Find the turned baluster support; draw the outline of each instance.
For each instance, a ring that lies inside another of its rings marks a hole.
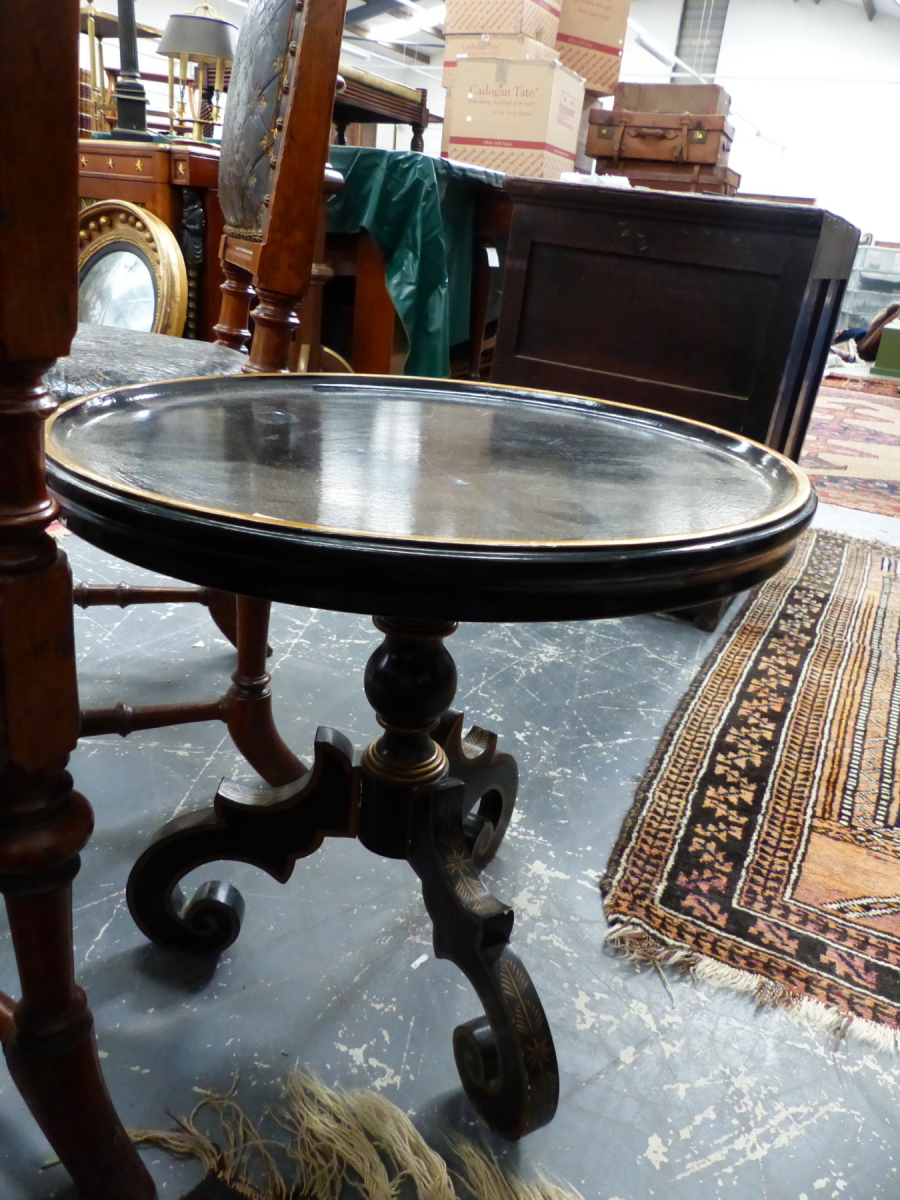
[[[286,372],[290,361],[292,340],[299,325],[296,309],[301,299],[300,295],[289,296],[257,286],[258,303],[253,312],[254,332],[249,358],[243,369],[247,373]]]
[[[376,617],[375,624],[386,636],[367,664],[364,689],[385,732],[362,753],[359,838],[369,849],[389,857],[406,858],[421,880],[423,898],[432,922],[435,955],[453,961],[470,981],[484,1008],[484,1014],[454,1030],[454,1055],[462,1084],[473,1106],[496,1132],[513,1140],[549,1122],[556,1110],[559,1088],[558,1068],[548,1021],[528,972],[509,946],[514,920],[513,910],[490,894],[480,877],[471,838],[467,836],[466,817],[482,789],[502,793],[512,784],[512,796],[493,811],[507,820],[514,797],[515,774],[490,769],[494,748],[491,734],[484,746],[487,770],[470,772],[458,743],[459,721],[447,715],[458,683],[455,665],[442,640],[456,629],[455,623]],[[449,776],[450,760],[441,740],[449,741],[461,778]],[[499,840],[486,823],[485,851]]]
[[[222,296],[218,323],[214,327],[216,342],[245,354],[250,343],[249,314],[254,293],[251,273],[223,258],[221,264],[225,279],[220,288]]]

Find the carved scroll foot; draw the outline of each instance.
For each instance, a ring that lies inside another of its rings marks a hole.
[[[291,877],[295,861],[316,851],[326,835],[352,837],[356,835],[358,800],[357,773],[352,764],[352,748],[348,740],[336,730],[320,729],[316,736],[313,769],[300,780],[277,788],[249,789],[227,779],[221,784],[212,808],[171,820],[135,865],[128,880],[127,899],[134,920],[148,938],[167,947],[198,953],[219,953],[233,943],[240,931],[244,905],[238,889],[218,881],[202,885],[187,904],[177,884],[188,872],[205,863],[226,859],[257,865],[283,884]]]
[[[443,748],[449,761],[449,776],[461,781],[465,788],[463,829],[476,868],[481,869],[494,858],[504,837],[514,810],[518,784],[518,769],[515,759],[507,753],[497,751],[497,735],[474,725],[463,738],[464,714],[448,709],[432,737]]]
[[[508,945],[514,919],[513,911],[490,894],[478,874],[463,828],[465,789],[457,780],[448,779],[419,790],[412,807],[412,848],[408,859],[422,882],[423,899],[434,926],[435,955],[452,960],[472,983],[484,1007],[485,1015],[454,1030],[454,1053],[462,1084],[474,1107],[493,1130],[510,1139],[517,1139],[549,1122],[557,1109],[559,1085],[558,1069],[551,1033],[539,998],[527,971]]]

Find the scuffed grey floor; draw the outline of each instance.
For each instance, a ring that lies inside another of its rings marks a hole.
[[[756,1012],[746,998],[628,966],[602,949],[605,925],[596,881],[665,722],[716,638],[673,619],[646,617],[612,622],[508,627],[466,625],[448,642],[461,672],[457,702],[473,721],[497,730],[519,759],[523,780],[515,822],[488,876],[493,891],[516,906],[514,944],[533,974],[553,1028],[563,1079],[555,1122],[514,1146],[500,1142],[479,1125],[458,1088],[451,1050],[452,1028],[480,1012],[472,990],[453,966],[435,960],[416,880],[405,864],[378,859],[355,843],[332,839],[282,887],[258,870],[229,864],[197,874],[236,881],[248,904],[241,938],[217,964],[171,955],[148,945],[130,920],[123,894],[129,867],[159,825],[176,813],[208,803],[222,774],[251,778],[221,727],[206,725],[84,741],[71,761],[75,781],[96,807],[97,825],[75,885],[76,972],[92,1003],[107,1082],[128,1126],[161,1127],[196,1103],[196,1087],[225,1086],[238,1074],[241,1097],[252,1114],[278,1097],[277,1081],[296,1062],[315,1068],[328,1084],[375,1088],[409,1112],[436,1147],[454,1129],[479,1138],[526,1174],[538,1166],[577,1185],[587,1200],[695,1200],[719,1196],[753,1200],[872,1200],[900,1196],[895,1150],[900,1100],[900,1062],[859,1046],[835,1046],[777,1012]],[[215,695],[233,668],[233,654],[200,607],[165,605],[157,609],[94,609],[76,616],[83,704],[138,703]],[[360,687],[365,660],[380,638],[366,618],[278,607],[272,633],[276,717],[287,742],[306,757],[317,724],[340,727],[361,748],[377,729]],[[50,1151],[0,1067],[0,1199],[72,1200],[74,1192],[61,1168],[41,1169]],[[77,579],[137,582],[144,574],[65,536]],[[198,1180],[199,1168],[144,1151],[162,1197],[178,1198]],[[832,508],[822,519],[849,532],[900,543],[896,524]],[[0,986],[16,992],[15,972],[7,936],[0,945]]]

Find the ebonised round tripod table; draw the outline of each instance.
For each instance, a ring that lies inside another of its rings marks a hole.
[[[486,1014],[456,1029],[453,1046],[464,1088],[489,1125],[512,1138],[548,1122],[558,1102],[558,1072],[550,1031],[532,980],[508,946],[514,913],[486,890],[477,869],[495,853],[511,814],[518,780],[514,760],[496,750],[496,737],[476,728],[462,739],[462,715],[451,711],[457,672],[443,641],[460,620],[513,621],[609,617],[681,607],[727,596],[765,580],[785,563],[816,505],[808,480],[790,461],[741,437],[646,410],[518,389],[401,378],[280,375],[170,381],[113,390],[65,406],[48,428],[48,472],[71,529],[126,560],[202,585],[297,604],[373,614],[384,639],[368,661],[364,687],[384,732],[356,760],[348,740],[334,729],[317,731],[313,769],[294,784],[251,792],[225,781],[211,808],[170,824],[135,865],[128,887],[132,912],[145,934],[168,946],[219,951],[238,935],[243,905],[232,887],[207,883],[186,905],[177,884],[191,868],[223,858],[251,862],[286,882],[297,858],[313,852],[327,835],[358,837],[380,855],[407,859],[419,876],[434,930],[435,953],[458,964],[479,994]]]

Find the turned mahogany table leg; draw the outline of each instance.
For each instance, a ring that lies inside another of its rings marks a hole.
[[[88,1200],[148,1200],[156,1194],[153,1183],[119,1122],[102,1078],[94,1042],[91,1013],[74,977],[70,886],[93,825],[89,803],[74,790],[65,766],[79,734],[71,578],[66,559],[44,530],[58,513],[43,484],[42,421],[57,407],[40,380],[52,362],[0,364],[0,514],[0,712],[2,716],[2,766],[0,770],[0,890],[4,894],[20,979],[21,999],[12,1011],[6,999],[0,1006],[0,1030],[11,1075],[56,1153]]]

